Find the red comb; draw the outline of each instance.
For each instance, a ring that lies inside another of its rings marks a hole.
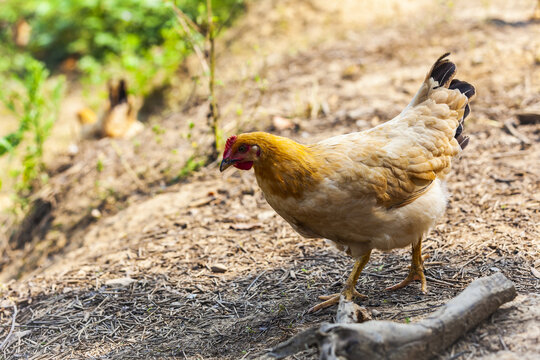
[[[231,153],[231,149],[233,145],[236,141],[237,140],[237,136],[234,135],[234,136],[229,137],[226,142],[224,152],[224,156],[222,157],[226,158],[230,157]]]

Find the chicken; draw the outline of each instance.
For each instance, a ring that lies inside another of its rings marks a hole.
[[[78,110],[76,114],[80,127],[80,135],[83,139],[87,139],[96,138],[100,137],[101,131],[101,126],[98,121],[98,117],[93,110],[87,107],[85,107]]]
[[[97,115],[89,108],[86,107],[81,109],[77,112],[77,117],[81,127],[81,136],[84,138],[109,137],[118,138],[129,138],[135,135],[143,129],[143,124],[136,120],[137,109],[134,99],[127,94],[127,86],[125,80],[121,80],[117,83],[108,83],[109,97],[103,115],[98,119]]]
[[[102,122],[102,135],[108,137],[124,137],[128,138],[133,136],[143,128],[142,124],[136,120],[137,111],[133,97],[128,95],[126,82],[122,79],[117,83],[109,83],[109,99]]]
[[[404,287],[414,280],[420,280],[423,293],[427,291],[421,251],[422,239],[444,213],[448,197],[444,182],[452,160],[470,141],[463,133],[463,123],[470,111],[469,100],[475,93],[474,87],[468,83],[453,79],[457,67],[447,59],[449,54],[445,54],[436,61],[410,104],[394,119],[368,130],[333,137],[311,145],[303,145],[286,138],[262,132],[247,133],[230,137],[226,143],[220,171],[232,166],[242,170],[254,169],[257,181],[268,203],[281,216],[301,235],[308,238],[326,238],[357,260],[342,293],[320,298],[325,301],[309,309],[315,311],[337,303],[341,294],[350,301],[356,297],[365,297],[354,288],[359,276],[369,259],[372,249],[389,250],[412,245],[412,263],[406,280],[388,289],[393,290]]]

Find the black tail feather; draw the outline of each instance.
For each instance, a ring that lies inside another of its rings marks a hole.
[[[127,101],[127,85],[125,80],[123,79],[122,78],[119,82],[118,87],[118,99],[119,103],[123,103]]]
[[[470,84],[464,81],[461,81],[457,79],[453,79],[450,84],[449,89],[458,89],[462,94],[466,95],[469,99],[472,98],[475,94],[475,88]]]
[[[470,108],[469,103],[467,103],[464,110],[464,114],[455,133],[455,137],[459,144],[462,149],[463,149],[468,145],[469,141],[469,137],[465,136],[462,134],[464,127],[464,119],[468,116],[470,112]],[[449,89],[455,89],[459,90],[462,94],[466,95],[469,100],[475,95],[475,88],[470,84],[464,81],[455,79],[450,82]]]
[[[109,81],[108,85],[109,91],[109,97],[110,107],[114,107],[127,101],[128,94],[127,93],[127,85],[125,79],[121,79],[117,82]]]
[[[446,58],[450,55],[450,53],[446,53],[439,58],[434,65],[428,76],[438,82],[439,87],[447,87],[449,82],[451,81],[456,73],[456,65]]]
[[[461,149],[465,149],[465,148],[469,143],[470,138],[467,136],[461,136],[458,138],[456,138],[461,148]]]

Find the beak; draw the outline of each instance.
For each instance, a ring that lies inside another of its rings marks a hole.
[[[220,166],[220,172],[222,172],[224,171],[229,167],[239,160],[235,159],[226,159],[224,158],[221,163]]]

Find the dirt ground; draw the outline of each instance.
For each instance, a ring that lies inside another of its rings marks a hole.
[[[2,269],[1,340],[9,334],[16,304],[14,334],[2,349],[5,358],[22,359],[88,358],[93,359],[165,358],[194,359],[250,359],[302,330],[334,319],[335,307],[311,315],[305,312],[318,301],[317,296],[339,291],[354,261],[323,241],[302,239],[266,203],[251,172],[229,171],[221,175],[215,162],[187,177],[178,178],[188,158],[206,153],[211,141],[204,131],[208,105],[203,94],[177,99],[171,89],[169,109],[150,119],[144,132],[133,140],[81,142],[79,154],[56,157],[49,186],[37,195],[51,201],[54,211],[32,233],[29,241],[16,251],[6,245],[0,260]],[[429,294],[421,294],[418,283],[390,294],[383,289],[405,278],[410,259],[410,249],[374,253],[357,286],[369,298],[361,303],[378,319],[413,322],[431,313],[477,278],[500,271],[515,283],[519,296],[443,352],[437,359],[533,359],[540,351],[540,122],[518,121],[517,113],[540,113],[540,22],[527,21],[533,12],[535,1],[380,2],[379,8],[366,1],[344,1],[341,7],[318,1],[273,0],[251,3],[247,14],[222,39],[219,69],[224,85],[219,89],[225,134],[261,129],[309,143],[337,134],[363,130],[395,116],[409,102],[435,58],[449,50],[458,68],[458,77],[475,85],[478,91],[465,129],[472,139],[447,180],[451,197],[446,214],[424,242]],[[289,118],[292,125],[285,129],[272,122],[277,117]],[[297,355],[296,359],[316,359],[315,348]],[[189,121],[196,123],[189,138]]]

